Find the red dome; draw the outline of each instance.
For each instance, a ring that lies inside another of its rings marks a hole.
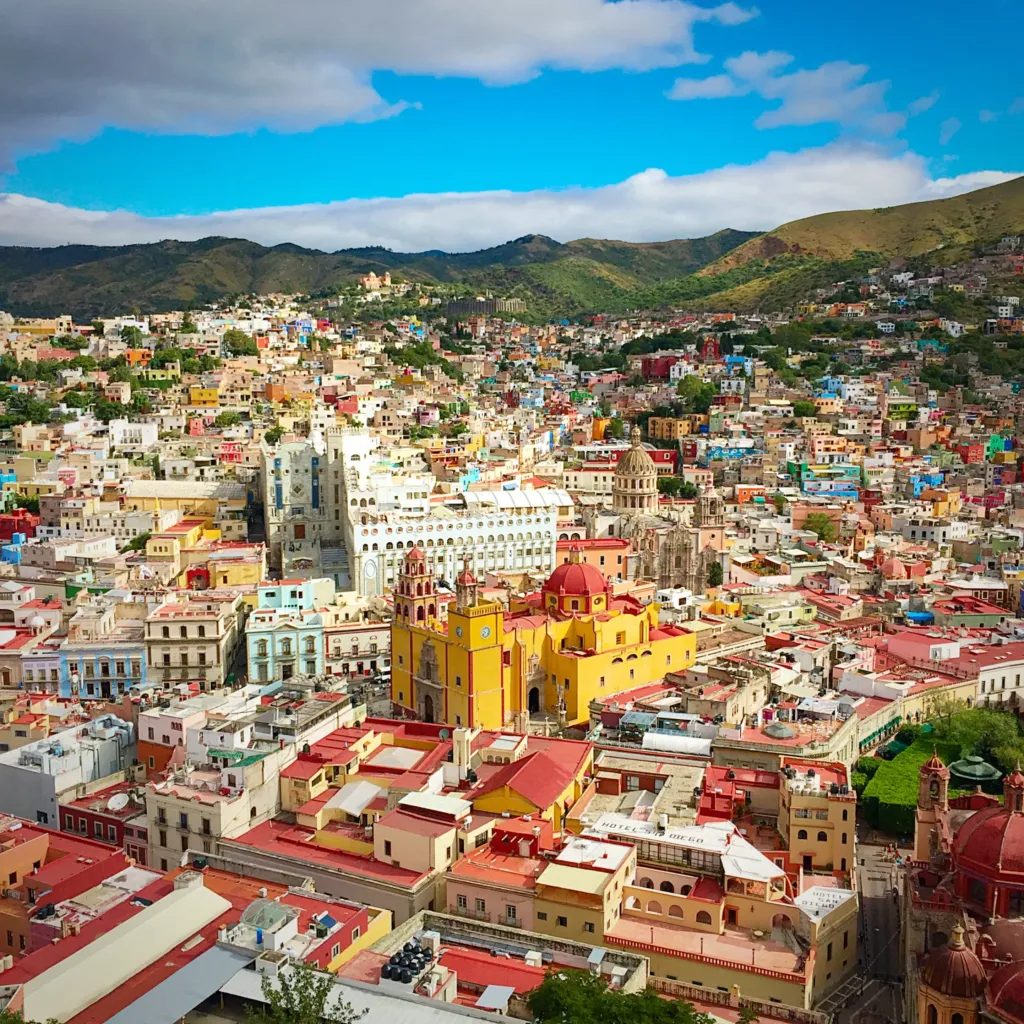
[[[963,998],[976,998],[983,992],[987,979],[985,970],[979,958],[964,944],[962,928],[956,928],[948,944],[933,950],[925,957],[921,971],[921,983],[935,991],[949,996]]]
[[[416,561],[425,560],[425,553],[422,547],[417,544],[406,556],[407,559]]]
[[[965,868],[993,881],[1005,881],[1020,884],[1024,881],[1024,814],[1008,810],[1002,806],[994,806],[979,811],[970,816],[956,833],[953,846],[958,867]]]
[[[543,592],[547,594],[578,596],[590,596],[607,593],[608,587],[607,580],[599,570],[583,562],[570,562],[558,566],[544,584]]]
[[[994,1010],[1002,1017],[1024,1022],[1024,961],[1016,961],[999,968],[992,976],[988,989],[987,1002],[989,1009]]]

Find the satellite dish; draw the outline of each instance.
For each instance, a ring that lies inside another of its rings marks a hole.
[[[111,797],[107,803],[107,809],[111,811],[118,811],[123,809],[128,806],[131,797],[126,793],[118,793]]]
[[[438,734],[440,740],[447,740],[450,736],[449,729],[441,729]]]

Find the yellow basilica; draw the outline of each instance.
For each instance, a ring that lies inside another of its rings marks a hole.
[[[602,572],[582,562],[580,550],[571,551],[569,562],[557,567],[539,592],[512,601],[508,612],[497,602],[479,600],[477,582],[467,567],[456,579],[456,599],[443,624],[438,618],[439,596],[422,547],[409,552],[394,592],[395,608],[392,629],[392,701],[397,713],[429,721],[494,730],[508,726],[525,733],[531,716],[543,716],[565,725],[588,723],[590,701],[662,679],[667,671],[683,671],[695,662],[696,636],[676,626],[658,626],[659,604],[642,605],[630,596],[613,596]]]

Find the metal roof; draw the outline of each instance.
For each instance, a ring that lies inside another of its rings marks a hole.
[[[542,488],[531,490],[493,490],[464,492],[461,496],[467,508],[483,505],[492,505],[502,509],[543,509],[557,507],[573,506],[573,500],[566,491],[555,488]]]
[[[173,1024],[219,990],[239,971],[247,967],[256,957],[234,950],[215,946],[205,952],[169,977],[110,1019],[107,1024]]]

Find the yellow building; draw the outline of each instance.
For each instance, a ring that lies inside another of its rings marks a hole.
[[[691,423],[689,419],[685,418],[651,417],[648,421],[647,426],[648,436],[653,439],[669,441],[679,440],[691,433]]]
[[[526,733],[531,715],[548,715],[563,725],[588,721],[591,700],[664,678],[666,672],[686,670],[696,659],[696,636],[676,626],[658,627],[658,604],[643,605],[630,596],[615,597],[601,571],[584,563],[578,550],[570,551],[570,562],[557,567],[540,592],[512,602],[509,613],[497,602],[478,600],[477,582],[467,567],[456,580],[456,604],[448,612],[446,627],[440,620],[439,596],[423,550],[417,546],[408,555],[395,592],[395,616],[392,628],[392,702],[399,712],[424,720],[496,730],[510,724]]]
[[[190,386],[189,391],[189,404],[194,407],[209,408],[218,408],[220,404],[220,395],[219,388],[215,387]]]

